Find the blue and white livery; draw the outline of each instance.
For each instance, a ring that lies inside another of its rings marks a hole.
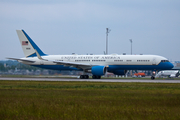
[[[24,30],[17,30],[17,32],[25,57],[26,58],[7,58],[10,59],[16,60],[22,63],[38,67],[47,69],[60,70],[73,70],[84,71],[84,73],[92,73],[92,77],[93,79],[97,79],[101,78],[101,76],[106,74],[106,72],[110,72],[115,74],[118,75],[125,75],[128,69],[129,70],[155,70],[153,71],[162,70],[168,70],[173,68],[174,67],[172,63],[171,63],[164,57],[156,55],[119,55],[115,54],[109,55],[75,55],[77,54],[71,55],[49,55],[42,52],[42,51],[26,33]],[[81,75],[80,78],[88,79],[90,77],[87,75]]]

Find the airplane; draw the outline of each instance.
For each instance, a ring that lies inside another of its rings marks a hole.
[[[159,71],[156,75],[155,77],[160,77],[158,78],[165,77],[174,78],[179,76],[180,74],[179,70],[165,70],[163,71]]]
[[[108,72],[113,73],[116,75],[125,75],[127,72],[127,70],[155,70],[153,71],[162,70],[168,70],[174,68],[173,64],[169,62],[167,58],[161,56],[155,55],[120,55],[116,54],[106,55],[79,55],[75,54],[71,55],[49,55],[44,53],[35,43],[28,35],[24,30],[16,30],[17,33],[25,56],[24,58],[6,58],[9,59],[16,60],[21,63],[33,66],[47,69],[58,70],[67,70],[71,71],[74,70],[79,71],[83,71],[84,75],[80,75],[80,79],[87,79],[90,77],[85,73],[92,73],[92,78],[95,79],[99,79]],[[155,76],[152,76],[151,79],[155,79]]]

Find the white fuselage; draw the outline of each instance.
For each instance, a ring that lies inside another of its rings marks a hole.
[[[89,63],[93,65],[158,65],[161,61],[162,60],[168,60],[165,58],[160,56],[152,55],[49,55],[47,56],[43,56],[44,59],[60,61],[76,62],[79,63]],[[24,59],[37,61],[34,63],[27,63],[30,65],[42,65],[40,64],[49,65],[54,65],[56,64],[50,61],[45,61],[41,60],[36,57],[31,57],[27,58],[22,58]]]
[[[118,69],[122,68],[123,70],[126,69],[132,69],[130,70],[137,69],[145,69],[143,70],[150,69],[166,69],[164,66],[157,66],[164,61],[169,61],[165,58],[160,56],[154,55],[46,55],[48,56],[43,56],[43,59],[47,59],[50,61],[47,61],[41,60],[36,57],[21,58],[24,59],[28,60],[37,61],[33,63],[19,61],[21,62],[30,65],[38,66],[47,65],[58,65],[50,60],[69,62],[78,63],[89,64],[92,66],[100,65],[107,66],[118,66]],[[167,69],[169,69],[168,67],[167,65]],[[137,67],[134,67],[135,66]]]

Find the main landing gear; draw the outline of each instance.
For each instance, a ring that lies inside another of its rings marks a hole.
[[[89,76],[87,75],[80,75],[80,79],[89,79]],[[95,79],[101,79],[101,76],[93,75],[92,78]]]
[[[95,79],[101,79],[101,76],[93,75],[92,78]]]
[[[87,75],[80,75],[80,79],[89,79],[89,76]]]

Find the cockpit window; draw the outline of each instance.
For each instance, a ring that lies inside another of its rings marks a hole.
[[[169,60],[161,60],[161,62],[169,62]]]

